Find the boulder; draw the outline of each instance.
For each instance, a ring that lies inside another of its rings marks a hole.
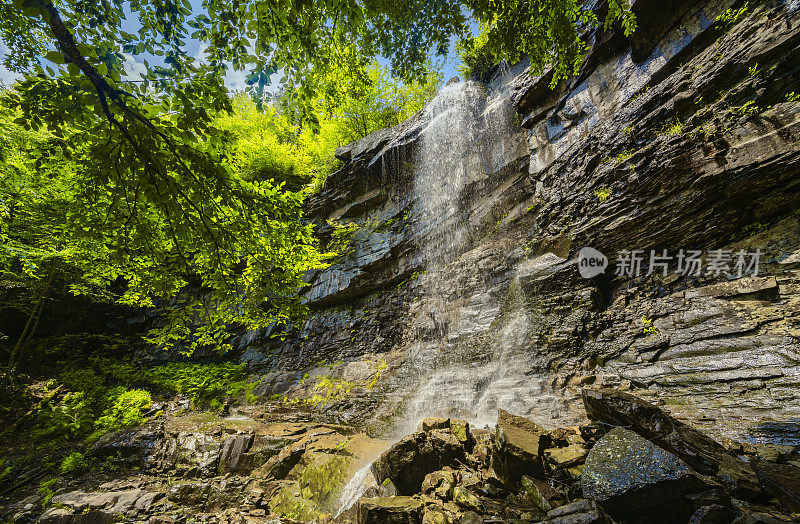
[[[64,524],[73,523],[101,523],[118,521],[121,514],[129,517],[150,511],[154,504],[165,496],[163,492],[149,491],[136,487],[130,489],[90,492],[74,491],[56,495],[51,501],[51,506],[41,517],[39,522]]]
[[[449,419],[449,427],[451,432],[467,451],[472,451],[473,446],[469,423],[461,419]]]
[[[371,469],[378,483],[390,478],[401,495],[412,495],[420,492],[423,482],[428,474],[442,469],[446,466],[456,467],[465,460],[465,450],[453,434],[449,430],[436,429],[426,432],[419,432],[406,436],[382,454],[380,458],[373,463]]]
[[[758,462],[754,462],[752,466],[756,473],[763,487],[769,492],[776,496],[787,509],[794,513],[800,513],[800,468],[787,464],[777,464]]]
[[[434,507],[426,507],[423,514],[422,520],[422,524],[449,524],[446,516],[444,512],[438,508]]]
[[[712,505],[703,506],[699,508],[693,513],[688,522],[688,524],[729,524],[735,519],[737,515],[735,511],[730,508],[716,504],[710,504]]]
[[[483,506],[477,496],[462,486],[457,486],[453,488],[453,501],[461,507],[467,510],[473,510],[479,512],[483,512]]]
[[[542,480],[523,476],[521,482],[524,494],[528,497],[534,506],[543,512],[548,512],[553,508],[559,506],[565,502],[563,495],[557,491],[546,482]]]
[[[597,501],[613,518],[628,521],[685,522],[691,516],[693,508],[685,496],[702,491],[708,487],[684,461],[629,430],[616,427],[599,440],[588,454],[582,479],[582,489],[585,498]]]
[[[201,432],[179,432],[169,445],[162,462],[166,464],[173,462],[176,470],[183,472],[187,476],[212,476],[216,473],[219,462],[221,443],[217,435]]]
[[[442,500],[448,500],[452,498],[452,491],[457,482],[457,473],[449,467],[445,469],[428,474],[423,481],[421,489],[421,493],[438,498]]]
[[[368,486],[361,496],[367,498],[392,497],[398,496],[397,488],[394,485],[390,479],[386,479],[379,485]]]
[[[417,432],[424,432],[429,431],[435,429],[449,429],[449,419],[438,417],[427,417],[420,422],[417,427]]]
[[[161,423],[151,423],[140,427],[128,428],[117,431],[110,432],[104,435],[93,444],[89,450],[91,455],[99,458],[114,457],[122,457],[132,465],[142,465],[146,466],[150,464],[164,445],[165,434]]]
[[[405,496],[392,497],[360,498],[357,504],[357,524],[417,524],[421,523],[423,503],[417,499]]]
[[[276,480],[281,480],[287,477],[290,472],[301,460],[306,450],[305,445],[293,445],[285,448],[276,455],[270,458],[262,468],[263,473],[267,476]]]
[[[153,516],[147,521],[147,524],[174,524],[177,522],[175,518],[167,515],[159,515]]]
[[[205,502],[208,498],[211,488],[211,484],[204,482],[182,482],[176,484],[171,487],[167,494],[168,500],[179,505],[199,505]]]
[[[35,522],[42,524],[111,524],[119,521],[119,517],[115,513],[105,510],[88,510],[78,513],[71,509],[62,507],[51,507]]]
[[[427,417],[418,424],[417,432],[425,432],[433,430],[449,430],[456,438],[468,451],[472,451],[472,438],[469,423],[462,419],[433,417]]]
[[[580,499],[569,504],[563,505],[548,512],[546,520],[542,521],[552,524],[605,524],[610,523],[610,519],[594,501],[584,499]]]
[[[587,450],[582,444],[573,444],[565,447],[552,448],[545,450],[544,454],[546,461],[554,470],[567,469],[583,463],[587,454]]]
[[[501,448],[505,452],[507,469],[515,481],[519,481],[524,474],[534,477],[543,477],[544,471],[541,454],[550,444],[549,432],[529,419],[512,414],[500,409],[498,413],[498,420],[496,428],[498,442]]]
[[[467,511],[467,512],[459,516],[457,520],[456,519],[457,524],[484,524],[484,520],[479,514],[474,511]]]
[[[230,436],[223,442],[221,451],[218,472],[222,474],[235,471],[244,453],[248,451],[253,442],[253,434],[239,434]]]
[[[761,491],[756,475],[750,466],[742,461],[720,444],[703,433],[675,419],[657,407],[632,395],[614,390],[585,390],[582,396],[588,417],[592,420],[629,428],[645,438],[672,452],[701,474],[714,475],[723,485],[730,495],[740,499],[753,500],[759,497]]]
[[[277,455],[284,449],[288,447],[296,441],[283,438],[268,437],[256,434],[246,451],[241,453],[232,471],[234,474],[245,475],[249,474],[254,470],[262,466],[271,458]]]

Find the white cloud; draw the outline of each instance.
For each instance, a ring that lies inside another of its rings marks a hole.
[[[231,62],[226,62],[227,67],[224,82],[229,91],[243,91],[248,87],[246,83],[246,78],[250,71],[240,71],[234,70]],[[208,45],[204,42],[200,42],[198,48],[195,59],[202,63],[208,63],[207,56]],[[248,53],[254,53],[255,48],[252,42],[247,48]],[[266,87],[266,90],[271,92],[276,90],[275,85]],[[273,76],[273,82],[279,78],[279,73]]]
[[[197,53],[195,56],[196,60],[203,64],[208,64],[206,53],[207,54],[208,45],[204,42],[200,42]]]
[[[231,91],[241,91],[246,90],[247,86],[245,82],[247,74],[243,71],[236,71],[232,69],[228,69],[224,79],[226,87]]]
[[[125,75],[122,79],[127,81],[136,80],[141,80],[143,75],[145,74],[147,70],[143,62],[137,62],[133,54],[126,53],[122,53],[125,60],[123,67]]]
[[[21,76],[5,68],[2,64],[2,62],[10,51],[4,43],[0,42],[0,85],[9,86],[17,80],[21,78]]]

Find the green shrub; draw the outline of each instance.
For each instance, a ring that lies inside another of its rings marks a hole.
[[[116,382],[127,388],[147,388],[163,394],[183,393],[187,395],[195,405],[206,406],[214,399],[223,400],[227,397],[235,397],[247,390],[250,386],[246,380],[247,372],[246,364],[223,363],[215,364],[173,363],[144,369],[136,368],[129,364],[115,362],[108,359],[93,359],[92,365],[96,372],[107,375],[111,381]],[[101,405],[105,407],[122,391],[112,390]]]
[[[349,251],[351,242],[354,235],[361,227],[360,225],[354,222],[344,225],[340,225],[330,221],[328,223],[334,228],[331,237],[331,241],[328,247],[330,251],[340,254],[344,254]]]
[[[95,404],[102,396],[105,389],[103,377],[97,375],[94,370],[87,368],[85,369],[69,370],[62,373],[59,377],[59,381],[66,386],[67,389],[74,392],[83,392],[87,400],[91,404]]]
[[[488,41],[488,28],[483,28],[477,36],[464,39],[457,42],[456,48],[460,53],[462,63],[458,67],[458,71],[467,79],[471,79],[482,82],[486,82],[490,80],[491,73],[494,67],[495,63],[494,57],[486,48]]]
[[[748,12],[748,3],[746,3],[739,9],[730,8],[716,18],[716,21],[721,23],[722,27],[727,30],[740,22]]]
[[[65,395],[61,402],[55,406],[44,406],[37,415],[37,421],[32,431],[32,436],[38,440],[57,440],[78,437],[86,433],[91,428],[93,416],[91,410],[83,392],[76,392]]]
[[[88,469],[90,464],[83,454],[79,452],[71,452],[62,462],[60,468],[60,472],[66,475],[79,473]]]
[[[734,107],[734,112],[739,115],[745,117],[749,117],[754,115],[758,113],[760,109],[756,104],[754,100],[750,100],[744,104],[735,108]]]
[[[109,430],[120,429],[124,427],[137,426],[143,424],[146,420],[143,413],[152,406],[152,400],[149,392],[142,390],[128,390],[118,395],[111,405],[105,409],[102,416],[95,422],[95,427],[100,429]]]
[[[252,136],[247,139],[240,138],[238,146],[236,159],[242,178],[248,181],[263,181],[272,180],[276,183],[285,182],[287,190],[298,191],[308,184],[311,180],[307,167],[303,164],[295,146],[281,143],[271,135],[263,135],[256,141]]]
[[[610,189],[605,187],[604,187],[597,189],[594,193],[600,202],[604,202],[611,194],[612,193]]]
[[[196,364],[175,363],[156,367],[145,372],[145,382],[166,391],[185,394],[197,405],[207,405],[216,399],[219,403],[227,397],[237,396],[247,389],[248,385],[246,381],[247,369],[245,364],[238,365],[233,363],[213,364]]]
[[[11,474],[13,470],[13,466],[7,466],[0,471],[0,484],[1,484],[11,477]],[[2,468],[5,464],[5,462],[1,462],[3,463],[0,463],[0,468]]]
[[[684,124],[679,119],[675,119],[670,123],[666,123],[662,128],[658,130],[656,134],[663,136],[678,135],[682,134],[684,129]]]
[[[43,508],[47,507],[55,494],[55,490],[57,486],[58,482],[58,478],[53,478],[46,481],[42,481],[39,486],[37,490],[40,496],[42,496],[41,504]]]

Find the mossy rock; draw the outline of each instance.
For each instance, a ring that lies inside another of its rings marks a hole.
[[[398,496],[396,497],[386,497],[364,498],[360,499],[357,506],[358,524],[416,524],[420,522],[422,516],[423,502],[416,498],[405,496]]]

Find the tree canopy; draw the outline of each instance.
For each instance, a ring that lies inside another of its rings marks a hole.
[[[494,62],[528,56],[534,73],[554,65],[554,81],[575,72],[585,48],[580,35],[585,26],[599,23],[597,13],[575,0],[465,0],[457,3],[440,0],[206,0],[198,7],[185,0],[57,0],[1,0],[0,5],[0,38],[9,50],[3,64],[23,78],[2,94],[2,179],[0,183],[0,263],[40,281],[57,262],[78,269],[72,289],[129,304],[167,307],[168,319],[152,339],[159,344],[223,345],[232,322],[254,327],[289,321],[303,309],[297,294],[307,270],[322,266],[328,256],[317,247],[311,226],[302,219],[301,204],[314,178],[320,181],[335,165],[331,150],[343,140],[351,140],[407,117],[430,98],[441,80],[430,68],[430,55],[445,53],[453,37],[471,43],[470,20],[478,21],[485,35],[479,47]],[[625,1],[608,0],[604,24],[621,22],[628,33],[636,25]],[[229,70],[246,70],[251,101],[229,95],[223,79]],[[144,73],[138,77],[125,72],[126,55],[144,55]],[[270,103],[267,87],[280,77],[281,96]],[[198,42],[205,53],[189,54],[189,41]],[[389,61],[385,72],[373,60],[380,55]],[[406,82],[398,88],[390,77]],[[250,111],[248,119],[234,117]]]

